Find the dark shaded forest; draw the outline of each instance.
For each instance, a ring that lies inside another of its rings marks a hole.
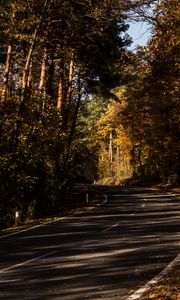
[[[0,0],[0,7],[0,196],[0,227],[11,226],[14,222],[15,211],[21,211],[22,221],[57,213],[68,199],[74,183],[80,182],[89,183],[98,182],[120,184],[131,178],[159,182],[178,186],[180,178],[180,147],[179,138],[180,134],[179,109],[179,50],[180,46],[179,31],[180,8],[177,0],[162,1],[150,0],[125,1],[109,0],[99,1],[27,0]],[[151,25],[152,35],[146,47],[139,47],[136,52],[129,51],[131,40],[127,33],[129,20],[144,20]]]

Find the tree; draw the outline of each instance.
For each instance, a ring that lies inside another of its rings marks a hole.
[[[0,204],[2,215],[8,216],[6,220],[13,222],[15,208],[22,212],[22,218],[26,219],[29,215],[34,216],[44,215],[56,211],[61,207],[64,200],[64,192],[76,175],[82,173],[91,181],[96,175],[96,164],[94,163],[93,173],[89,172],[89,165],[86,158],[90,153],[96,163],[96,153],[93,148],[88,148],[85,142],[79,142],[81,131],[77,132],[76,127],[79,112],[82,108],[84,99],[88,93],[91,98],[94,91],[101,93],[106,84],[106,95],[110,90],[119,76],[118,64],[122,62],[126,46],[129,42],[127,38],[120,35],[126,32],[126,26],[116,1],[61,1],[51,0],[31,1],[13,0],[0,3],[3,10],[1,33],[3,39],[0,50],[3,58],[0,70],[1,77],[6,79],[1,86],[1,92],[6,87],[1,108],[2,116],[1,125],[0,190],[3,196]],[[7,48],[12,44],[12,51],[7,52]],[[12,19],[15,24],[12,29]]]
[[[154,12],[154,20],[156,20],[154,27],[153,36],[147,49],[137,53],[133,64],[127,68],[129,79],[133,79],[127,86],[126,94],[128,105],[126,109],[123,113],[123,122],[130,133],[133,144],[132,155],[132,159],[136,176],[145,176],[154,177],[166,183],[178,184],[179,180],[179,127],[178,122],[179,108],[178,95],[179,91],[178,78],[178,71],[177,67],[178,61],[179,43],[177,26],[179,21],[178,5],[177,1],[162,1],[157,6]]]
[[[151,69],[152,71],[149,83],[151,87],[150,95],[155,104],[156,113],[155,118],[157,126],[157,137],[159,148],[156,155],[159,157],[158,169],[165,181],[173,182],[177,184],[179,181],[179,137],[178,139],[180,129],[178,123],[178,117],[180,109],[178,98],[179,89],[178,76],[179,47],[180,47],[178,30],[179,18],[179,8],[178,1],[171,0],[167,4],[164,0],[158,5],[156,11],[157,23],[154,29],[154,36],[149,46],[151,65]],[[159,140],[161,139],[161,145],[159,145]]]

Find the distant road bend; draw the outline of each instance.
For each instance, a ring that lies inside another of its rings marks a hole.
[[[115,299],[125,300],[131,294],[160,272],[165,266],[179,254],[180,250],[180,202],[178,198],[164,192],[146,188],[124,188],[108,186],[95,186],[96,189],[108,195],[108,202],[95,209],[26,231],[0,238],[0,299],[5,300],[82,300],[87,299],[98,300],[102,299],[106,300]]]

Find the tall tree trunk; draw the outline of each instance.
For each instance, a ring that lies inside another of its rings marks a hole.
[[[27,80],[27,87],[30,88],[31,87],[32,79],[32,59],[30,63],[29,70]]]
[[[110,131],[109,140],[109,165],[110,177],[114,176],[113,175],[113,155],[112,140],[112,130]]]
[[[61,113],[62,113],[63,107],[63,80],[60,76],[58,87],[58,92],[57,107],[57,111]]]
[[[140,171],[141,177],[145,176],[144,175],[144,172],[142,163],[141,156],[142,152],[140,148],[138,151],[138,159]]]
[[[119,177],[120,175],[120,148],[121,147],[117,146],[116,153],[116,176]]]
[[[12,34],[13,30],[16,11],[13,7],[12,10],[12,16],[10,28],[10,40],[9,44],[7,48],[7,52],[5,68],[3,76],[3,84],[1,97],[1,101],[4,102],[6,99],[9,78],[10,66],[12,55]]]
[[[51,97],[53,96],[53,80],[55,68],[54,59],[54,55],[55,49],[53,48],[50,53],[50,63],[48,64],[48,68],[46,76],[47,77],[46,90],[46,94]]]
[[[43,19],[45,12],[47,9],[48,0],[45,0],[41,15],[38,22],[36,27],[32,36],[31,42],[28,53],[26,59],[26,61],[24,69],[22,73],[22,78],[21,89],[20,98],[19,109],[18,114],[19,112],[19,118],[23,115],[26,90],[28,81],[28,78],[30,66],[32,60],[32,56],[35,46],[37,35],[39,29]],[[15,123],[14,141],[14,145],[13,146],[15,150],[18,144],[18,138],[20,133],[21,127],[21,118]],[[51,0],[50,3],[52,2]]]
[[[32,38],[29,50],[27,56],[25,65],[22,76],[22,86],[20,100],[20,109],[21,111],[21,106],[23,106],[24,99],[26,90],[28,77],[30,64],[31,62],[32,56],[34,49],[36,41],[38,31],[42,22],[44,15],[46,12],[47,8],[48,0],[45,0],[41,15],[40,17],[37,25],[32,36]],[[52,0],[50,2],[51,5]]]
[[[38,87],[42,101],[42,104],[41,111],[43,115],[45,109],[46,95],[46,84],[47,62],[47,58],[48,50],[46,45],[43,50],[42,60],[41,71],[40,78],[39,87]]]
[[[64,58],[62,55],[60,63],[59,77],[58,90],[58,92],[57,107],[57,111],[61,113],[63,113],[67,105],[66,105],[64,97]]]
[[[69,75],[68,80],[67,87],[65,87],[64,76],[64,59],[62,58],[60,66],[60,75],[58,89],[58,93],[57,110],[62,113],[63,120],[62,127],[65,128],[66,128],[69,122],[70,116],[71,103],[72,91],[73,73],[73,63],[74,65],[73,59],[71,59],[69,67]]]
[[[40,80],[39,87],[39,91],[45,93],[46,89],[45,90],[46,84],[46,76],[47,60],[47,56],[48,50],[46,45],[44,48],[42,59],[41,71]]]
[[[38,24],[37,28],[36,28],[32,37],[32,41],[30,46],[26,60],[25,69],[24,67],[22,78],[22,84],[20,100],[20,106],[22,106],[24,102],[24,100],[27,84],[28,77],[30,64],[31,62],[33,52],[36,40],[37,34],[40,24]]]
[[[78,96],[75,109],[72,122],[71,128],[69,136],[69,140],[68,145],[70,150],[70,148],[72,143],[73,137],[75,131],[77,119],[80,105],[82,96],[81,90],[81,86],[80,73],[78,76],[78,83],[77,81],[78,88],[77,93],[78,91]]]
[[[10,69],[10,64],[12,53],[12,44],[10,44],[7,49],[7,54],[5,68],[3,76],[3,85],[1,97],[1,101],[4,102],[6,99],[7,90],[8,86],[9,73]]]
[[[72,52],[72,55],[69,67],[69,74],[67,87],[66,102],[65,104],[66,106],[64,113],[63,128],[67,127],[71,124],[71,120],[72,116],[71,115],[71,111],[73,110],[72,99],[72,90],[73,76],[74,58],[74,52]]]
[[[132,160],[131,162],[133,171],[133,177],[136,178],[137,177],[136,164],[136,152],[134,140],[132,140],[132,148],[131,152]]]
[[[69,69],[69,77],[68,84],[67,99],[67,104],[70,105],[71,101],[72,91],[73,75],[73,64],[74,66],[73,55],[75,54],[72,54],[72,58],[70,62]]]

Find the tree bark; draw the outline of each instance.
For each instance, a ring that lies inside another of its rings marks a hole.
[[[1,97],[1,101],[4,102],[6,99],[7,90],[8,86],[9,73],[10,69],[10,64],[12,53],[12,44],[10,44],[7,49],[7,53],[6,62],[3,78],[3,85]]]
[[[116,176],[120,176],[120,148],[121,147],[117,146],[116,153]]]
[[[50,53],[50,63],[48,64],[48,68],[46,76],[47,78],[46,90],[46,94],[51,97],[53,96],[53,80],[55,68],[54,61],[54,53],[55,49],[53,48]]]
[[[45,93],[46,80],[46,76],[47,60],[47,51],[48,51],[46,46],[45,45],[42,57],[42,61],[41,70],[40,81],[39,86],[38,88],[40,92],[44,92]]]
[[[78,75],[78,83],[77,81],[78,89],[78,96],[76,105],[74,115],[73,114],[73,119],[70,132],[69,137],[69,142],[68,144],[70,150],[70,148],[72,143],[73,137],[75,131],[77,120],[79,109],[81,101],[82,96],[81,89],[81,84],[80,75]]]
[[[32,79],[32,60],[30,63],[28,75],[27,80],[27,87],[30,88],[31,87]]]
[[[142,152],[140,148],[138,151],[138,159],[139,165],[141,176],[142,178],[144,176],[144,172],[142,163],[141,156]]]
[[[15,15],[16,13],[16,11],[13,7],[12,12],[12,17],[11,22],[12,20],[10,27],[9,32],[10,30],[10,41],[8,46],[7,51],[6,61],[5,68],[3,76],[3,85],[1,97],[1,101],[4,102],[6,100],[8,85],[9,78],[10,66],[12,55],[12,36],[14,24]]]
[[[57,108],[57,111],[61,113],[63,113],[64,109],[65,109],[66,105],[64,97],[64,57],[62,56],[60,63],[59,79],[58,90]]]
[[[26,60],[25,69],[24,67],[22,78],[22,84],[20,100],[20,105],[22,105],[23,104],[26,90],[28,78],[30,63],[31,63],[32,55],[34,48],[36,40],[37,34],[40,24],[38,24],[37,28],[36,28],[32,37],[32,40],[29,50]]]
[[[24,109],[25,99],[26,91],[28,80],[29,70],[32,59],[32,55],[34,50],[37,36],[38,31],[43,20],[44,14],[47,8],[48,0],[45,0],[41,15],[39,19],[36,27],[32,36],[31,42],[28,53],[26,59],[26,61],[24,69],[22,73],[22,79],[20,96],[20,100],[18,112],[19,116],[19,118],[16,122],[14,128],[15,126],[14,139],[14,144],[13,146],[15,150],[18,144],[18,138],[20,133],[21,127],[21,122],[22,122],[20,117],[23,115]],[[52,2],[51,0],[50,3]]]
[[[43,18],[47,8],[48,0],[45,0],[44,7],[43,5],[42,13],[40,17],[37,25],[32,36],[32,38],[29,50],[27,56],[25,65],[22,76],[22,86],[20,100],[20,110],[22,105],[23,106],[24,99],[27,85],[29,70],[30,65],[32,57],[33,52],[35,45],[38,31],[42,22]],[[50,3],[52,2],[51,0]]]
[[[47,46],[45,46],[43,51],[42,60],[41,69],[40,80],[38,90],[39,88],[40,95],[38,96],[41,96],[42,100],[42,104],[41,111],[43,115],[45,108],[45,104],[46,98],[45,100],[46,94],[46,79],[47,63],[47,57],[48,51]]]
[[[113,175],[113,155],[112,140],[112,130],[110,131],[109,140],[109,163],[110,177],[114,176]]]
[[[72,58],[70,62],[69,71],[69,77],[68,84],[67,99],[67,103],[69,106],[71,102],[72,90],[73,74],[73,67],[74,63],[73,59],[73,55],[72,53]]]

